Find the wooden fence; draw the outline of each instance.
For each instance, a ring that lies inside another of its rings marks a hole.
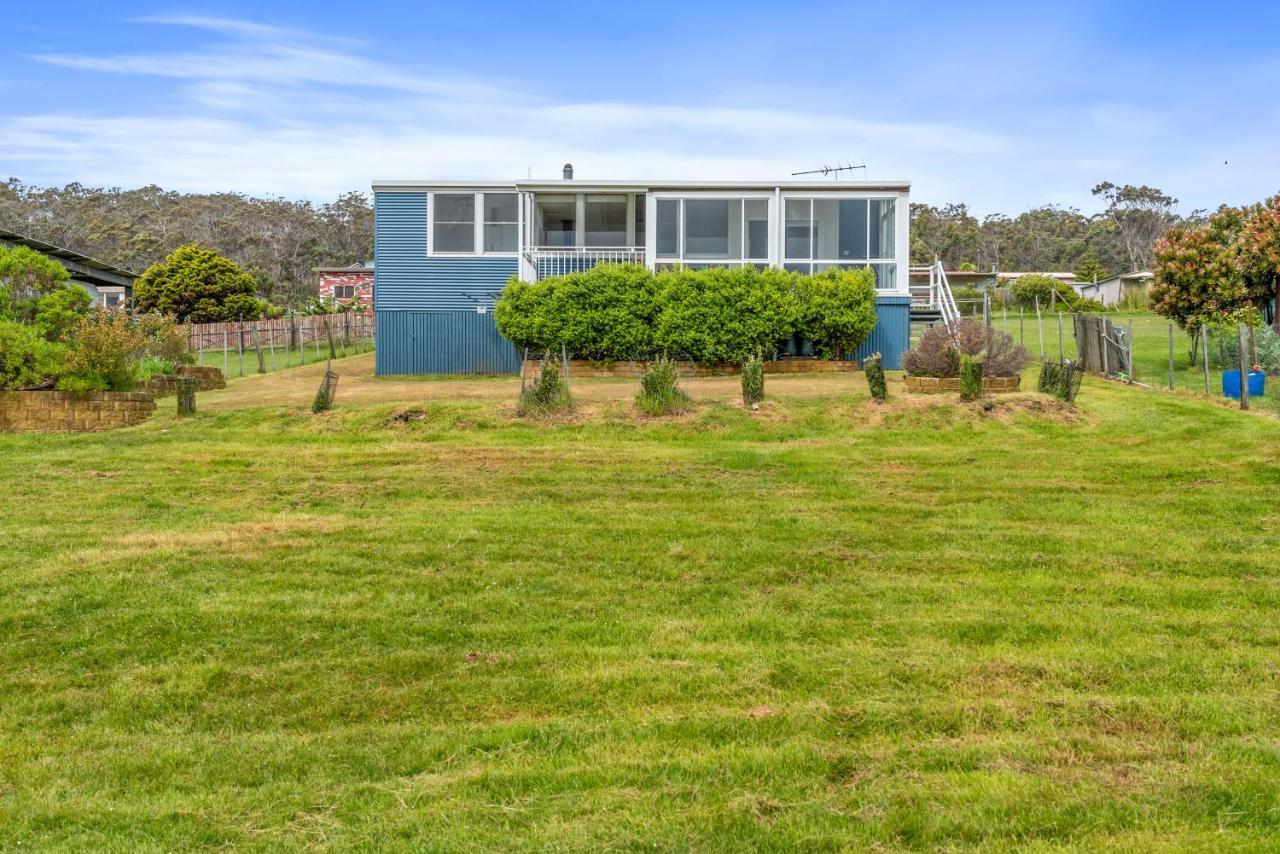
[[[335,342],[349,342],[374,338],[374,317],[372,313],[343,312],[338,314],[300,316],[292,315],[248,321],[194,324],[185,325],[191,348],[196,351],[212,349],[244,350],[259,345],[264,347],[296,349],[316,341],[326,341],[331,333]]]
[[[1132,378],[1132,335],[1104,316],[1085,314],[1074,314],[1074,328],[1079,362],[1086,371],[1104,374],[1125,374]]]

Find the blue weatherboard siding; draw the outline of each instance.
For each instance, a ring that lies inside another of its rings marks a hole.
[[[901,369],[901,355],[909,348],[909,322],[910,300],[909,296],[879,296],[876,303],[877,323],[867,340],[860,346],[854,355],[854,359],[861,360],[877,352],[883,355],[883,366],[887,369]]]
[[[378,375],[401,374],[517,374],[520,368],[520,357],[513,345],[497,333],[493,312],[482,314],[473,311],[377,311],[376,371]]]
[[[375,309],[379,311],[415,310],[420,311],[475,311],[478,303],[490,306],[510,278],[517,273],[518,266],[516,258],[456,257],[427,257],[427,194],[423,192],[389,193],[375,193]]]
[[[496,332],[492,310],[480,315],[478,306],[490,307],[509,279],[518,272],[515,258],[427,257],[427,196],[426,192],[375,193],[374,305],[378,324],[376,367],[377,374],[517,373],[520,362],[513,346]]]

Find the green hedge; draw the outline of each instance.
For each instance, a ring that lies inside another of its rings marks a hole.
[[[815,350],[828,359],[850,355],[876,325],[874,275],[870,269],[830,269],[811,277],[776,269],[717,267],[702,269],[674,268],[655,274],[643,266],[600,264],[586,271],[529,283],[511,279],[495,309],[498,331],[520,349],[527,347],[531,353],[566,349],[573,357],[598,361],[646,360],[660,353],[701,362],[742,362],[755,355],[771,355],[797,332],[813,343]]]

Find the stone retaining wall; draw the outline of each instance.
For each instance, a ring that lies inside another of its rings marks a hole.
[[[959,392],[961,388],[961,382],[959,378],[943,378],[912,376],[903,377],[907,391],[918,393],[934,393]],[[984,377],[982,383],[984,392],[1003,393],[1017,391],[1020,386],[1020,376],[1013,377]]]
[[[7,432],[84,432],[105,430],[138,424],[150,417],[156,409],[153,395],[143,392],[93,392],[82,394],[73,394],[57,391],[13,391],[0,393],[0,430]]]
[[[763,361],[764,374],[855,372],[861,369],[857,361],[831,361],[805,357]],[[570,379],[593,378],[639,378],[647,366],[646,362],[629,362],[595,363],[583,360],[569,360]],[[677,369],[681,377],[737,376],[742,366],[733,364],[706,364],[687,362],[677,362]],[[540,372],[541,360],[529,359],[524,366],[526,378],[536,378]]]
[[[162,374],[151,377],[145,384],[146,391],[156,398],[177,395],[179,378],[186,377],[194,379],[196,391],[203,391],[226,388],[226,382],[221,369],[213,367],[186,365],[178,365],[175,374]]]

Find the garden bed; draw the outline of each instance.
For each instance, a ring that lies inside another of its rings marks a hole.
[[[858,361],[823,360],[811,357],[796,357],[763,362],[764,374],[828,373],[835,372],[857,372],[860,368]],[[625,361],[602,363],[583,360],[569,360],[569,378],[639,378],[649,363],[641,361]],[[680,377],[737,376],[741,370],[740,365],[730,363],[708,364],[689,362],[676,362]],[[536,377],[540,369],[541,360],[530,359],[524,363],[524,375],[528,378]]]
[[[942,378],[918,376],[904,376],[904,381],[907,391],[915,393],[932,394],[936,393],[959,392],[961,388],[961,380],[957,377]],[[997,393],[1005,393],[1017,391],[1020,386],[1020,375],[1011,377],[984,377],[982,383],[984,392]]]
[[[145,392],[92,392],[77,394],[58,391],[0,391],[0,432],[35,432],[50,433],[99,431],[134,425],[146,420],[154,413],[156,406],[153,395]]]

